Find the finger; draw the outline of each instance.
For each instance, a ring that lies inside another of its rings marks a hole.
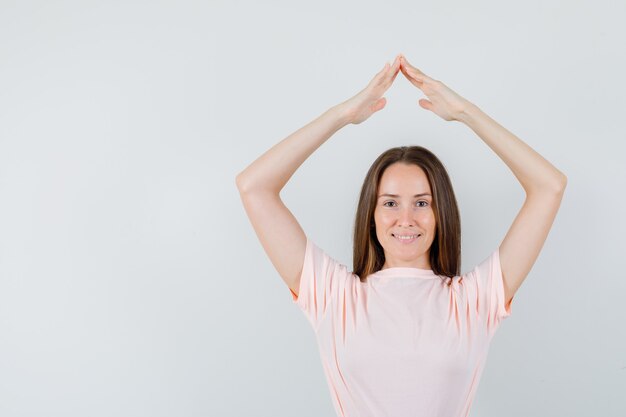
[[[404,69],[403,73],[421,82],[428,78],[425,74],[410,64],[408,62],[402,55],[401,60],[402,68]]]
[[[403,74],[409,81],[412,84],[418,88],[423,90],[423,85],[424,83],[422,79],[417,79],[412,75],[408,73],[406,69],[402,69]]]
[[[403,69],[403,70],[407,71],[412,67],[408,62],[404,56],[402,56],[401,59],[401,65]]]
[[[391,67],[389,68],[388,73],[389,76],[388,81],[389,85],[394,81],[396,77],[399,72],[401,64],[400,61],[399,56],[397,56],[394,61]]]
[[[386,99],[384,96],[376,101],[372,108],[372,112],[376,112],[384,108],[386,104]]]
[[[368,84],[368,86],[376,85],[377,84],[381,83],[385,76],[389,68],[389,64],[386,62],[382,70],[381,70],[372,78]]]
[[[409,74],[408,69],[405,65],[406,64],[402,63],[400,68],[402,72],[405,76],[406,77],[410,79],[413,77],[411,76],[413,75]]]
[[[411,77],[421,82],[425,81],[428,78],[422,72],[413,67],[407,67],[406,69],[406,73]]]
[[[389,67],[389,63],[387,62],[386,62],[383,68],[378,74],[380,76],[384,75],[387,71]]]
[[[432,110],[433,106],[431,102],[425,99],[420,99],[418,102],[421,107],[425,109],[433,111]]]
[[[397,73],[400,65],[398,57],[396,57],[392,64],[386,63],[382,71],[378,73],[374,79],[372,80],[372,84],[378,85],[378,86],[382,85],[388,87]]]
[[[401,61],[401,67],[400,67],[403,74],[408,78],[413,78],[413,71],[412,71],[404,58],[402,58]]]
[[[391,83],[390,84],[394,82],[396,78],[400,71],[400,67],[398,65],[398,68],[394,70],[393,75],[391,81]]]
[[[386,62],[382,70],[380,71],[376,74],[375,78],[379,78],[383,76],[387,71],[390,63]]]
[[[385,82],[386,78],[387,80],[392,66],[387,61],[382,71],[377,75],[376,80],[376,84],[380,84]]]
[[[418,69],[411,64],[410,64],[408,60],[402,54],[401,59],[402,63],[410,72],[414,72]]]
[[[424,79],[418,76],[416,76],[406,72],[404,72],[405,77],[413,84],[418,87],[421,88],[423,85],[425,81]]]
[[[384,72],[387,76],[390,72],[391,73],[392,68],[394,71],[398,66],[399,68],[399,60],[397,56],[391,64],[387,63],[385,68]]]

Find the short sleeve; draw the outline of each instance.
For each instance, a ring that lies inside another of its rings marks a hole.
[[[348,270],[346,265],[342,264],[330,256],[307,237],[306,247],[302,271],[297,295],[290,289],[293,303],[299,306],[315,330],[331,308],[337,304],[338,294],[343,294],[353,275]]]
[[[512,299],[508,306],[505,306],[505,298],[503,278],[502,274],[498,247],[485,259],[464,277],[471,289],[470,293],[474,300],[478,315],[487,326],[488,330],[491,332],[495,331],[502,320],[510,316],[512,311],[511,309]]]

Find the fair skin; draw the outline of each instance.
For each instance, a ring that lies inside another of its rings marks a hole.
[[[518,180],[526,195],[524,203],[499,246],[499,253],[505,297],[505,306],[509,305],[514,295],[530,272],[546,240],[561,203],[568,178],[533,149],[490,117],[475,105],[460,96],[440,81],[431,78],[415,67],[408,63],[405,57],[401,56],[401,70],[407,79],[427,96],[428,100],[420,98],[419,103],[422,108],[429,110],[448,121],[452,120],[462,122],[472,129],[501,159],[509,168]]]
[[[422,168],[414,164],[394,163],[386,168],[381,178],[379,186],[379,195],[374,212],[376,234],[385,254],[385,262],[381,269],[396,267],[409,267],[430,270],[429,251],[435,235],[436,229],[435,215],[432,206],[432,192],[426,175]],[[401,241],[396,235],[406,236],[415,234],[420,235],[415,241]],[[383,194],[397,195],[397,197],[384,195]]]
[[[384,107],[386,102],[382,96],[392,84],[400,70],[400,59],[398,55],[392,65],[386,64],[371,80],[366,87],[351,98],[330,108],[312,121],[294,132],[273,146],[237,175],[236,184],[246,213],[262,246],[273,265],[294,295],[298,295],[306,245],[307,237],[297,219],[281,199],[280,192],[290,178],[305,160],[338,130],[350,124],[359,124]]]
[[[360,124],[386,105],[385,93],[400,71],[413,86],[425,95],[427,99],[419,99],[418,104],[446,121],[458,121],[469,127],[507,166],[518,180],[526,195],[525,201],[499,246],[500,261],[504,281],[505,301],[508,304],[532,268],[546,240],[561,203],[567,182],[566,176],[528,145],[489,116],[478,107],[453,91],[443,83],[428,76],[408,62],[404,56],[399,55],[391,65],[386,65],[365,88],[353,97],[333,107],[268,150],[237,176],[237,184],[244,207],[267,254],[281,276],[293,292],[297,294],[303,263],[307,237],[296,219],[281,200],[279,193],[289,179],[305,160],[338,130],[349,124]],[[425,253],[424,246],[418,246],[411,259],[406,252],[392,253],[393,265],[400,263],[425,266],[423,259]],[[408,197],[414,190],[403,189],[393,193],[400,195],[399,210],[408,210]],[[421,224],[407,219],[397,221],[396,226],[422,228]],[[377,226],[378,236],[387,239],[392,226]]]

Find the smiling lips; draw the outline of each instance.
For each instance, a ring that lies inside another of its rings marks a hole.
[[[408,244],[412,243],[416,241],[420,235],[421,234],[403,235],[398,235],[392,234],[396,240],[403,244]]]

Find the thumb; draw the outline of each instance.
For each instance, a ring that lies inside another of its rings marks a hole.
[[[420,99],[418,102],[420,106],[424,108],[425,109],[433,111],[432,110],[432,103],[429,101],[425,99]]]
[[[384,96],[376,101],[372,108],[373,112],[379,111],[380,110],[384,108],[386,104],[386,99]]]

